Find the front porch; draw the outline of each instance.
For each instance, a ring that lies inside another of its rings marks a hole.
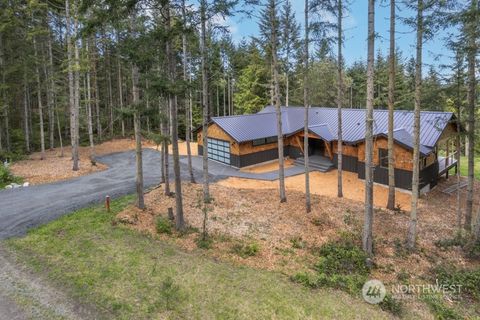
[[[309,155],[309,167],[310,171],[314,171],[327,172],[333,169],[334,169],[334,163],[328,158],[322,155],[313,153],[313,154]],[[299,166],[304,166],[305,161],[304,157],[299,158],[295,159],[294,163]]]

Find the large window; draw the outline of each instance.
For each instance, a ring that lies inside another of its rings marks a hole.
[[[230,146],[228,141],[225,141],[216,139],[208,138],[208,158],[212,160],[218,161],[223,163],[230,164]]]
[[[272,136],[272,137],[263,138],[252,140],[253,147],[254,146],[258,146],[266,144],[274,143],[277,142],[277,138],[276,136]]]
[[[386,149],[379,148],[379,154],[378,152],[379,158],[379,163],[380,167],[387,168],[388,168],[388,150]]]

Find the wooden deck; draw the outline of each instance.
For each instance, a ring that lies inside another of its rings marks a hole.
[[[442,176],[442,175],[447,173],[450,169],[455,167],[456,169],[457,170],[458,170],[457,165],[457,160],[455,159],[455,155],[451,155],[447,157],[440,157],[438,158],[439,170],[438,176]]]

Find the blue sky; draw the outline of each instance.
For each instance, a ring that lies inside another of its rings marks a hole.
[[[345,37],[344,56],[345,60],[348,65],[359,59],[366,60],[367,50],[367,0],[357,0],[352,2],[346,15],[344,22],[344,30]],[[376,1],[375,10],[375,27],[377,36],[375,43],[375,51],[381,50],[385,55],[388,53],[389,41],[389,6],[383,1]],[[430,40],[425,43],[423,52],[424,60],[424,66],[433,65],[445,64],[450,61],[449,56],[451,54],[445,46],[445,38],[449,32],[447,31],[442,31],[437,34],[433,40]],[[240,16],[229,17],[227,23],[230,27],[234,41],[238,42],[244,38],[248,38],[252,36],[258,36],[258,28],[257,17],[250,20]],[[415,51],[415,32],[409,27],[404,25],[397,19],[396,36],[397,46],[403,53],[404,58],[413,56]],[[298,22],[303,24],[304,8],[304,0],[291,0],[292,5],[296,14]],[[401,7],[397,9],[397,15],[401,17],[410,17],[414,15],[413,11]]]

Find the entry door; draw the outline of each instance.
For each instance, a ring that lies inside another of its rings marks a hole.
[[[208,158],[212,160],[218,161],[230,165],[230,145],[228,141],[218,140],[219,139],[208,138]]]

